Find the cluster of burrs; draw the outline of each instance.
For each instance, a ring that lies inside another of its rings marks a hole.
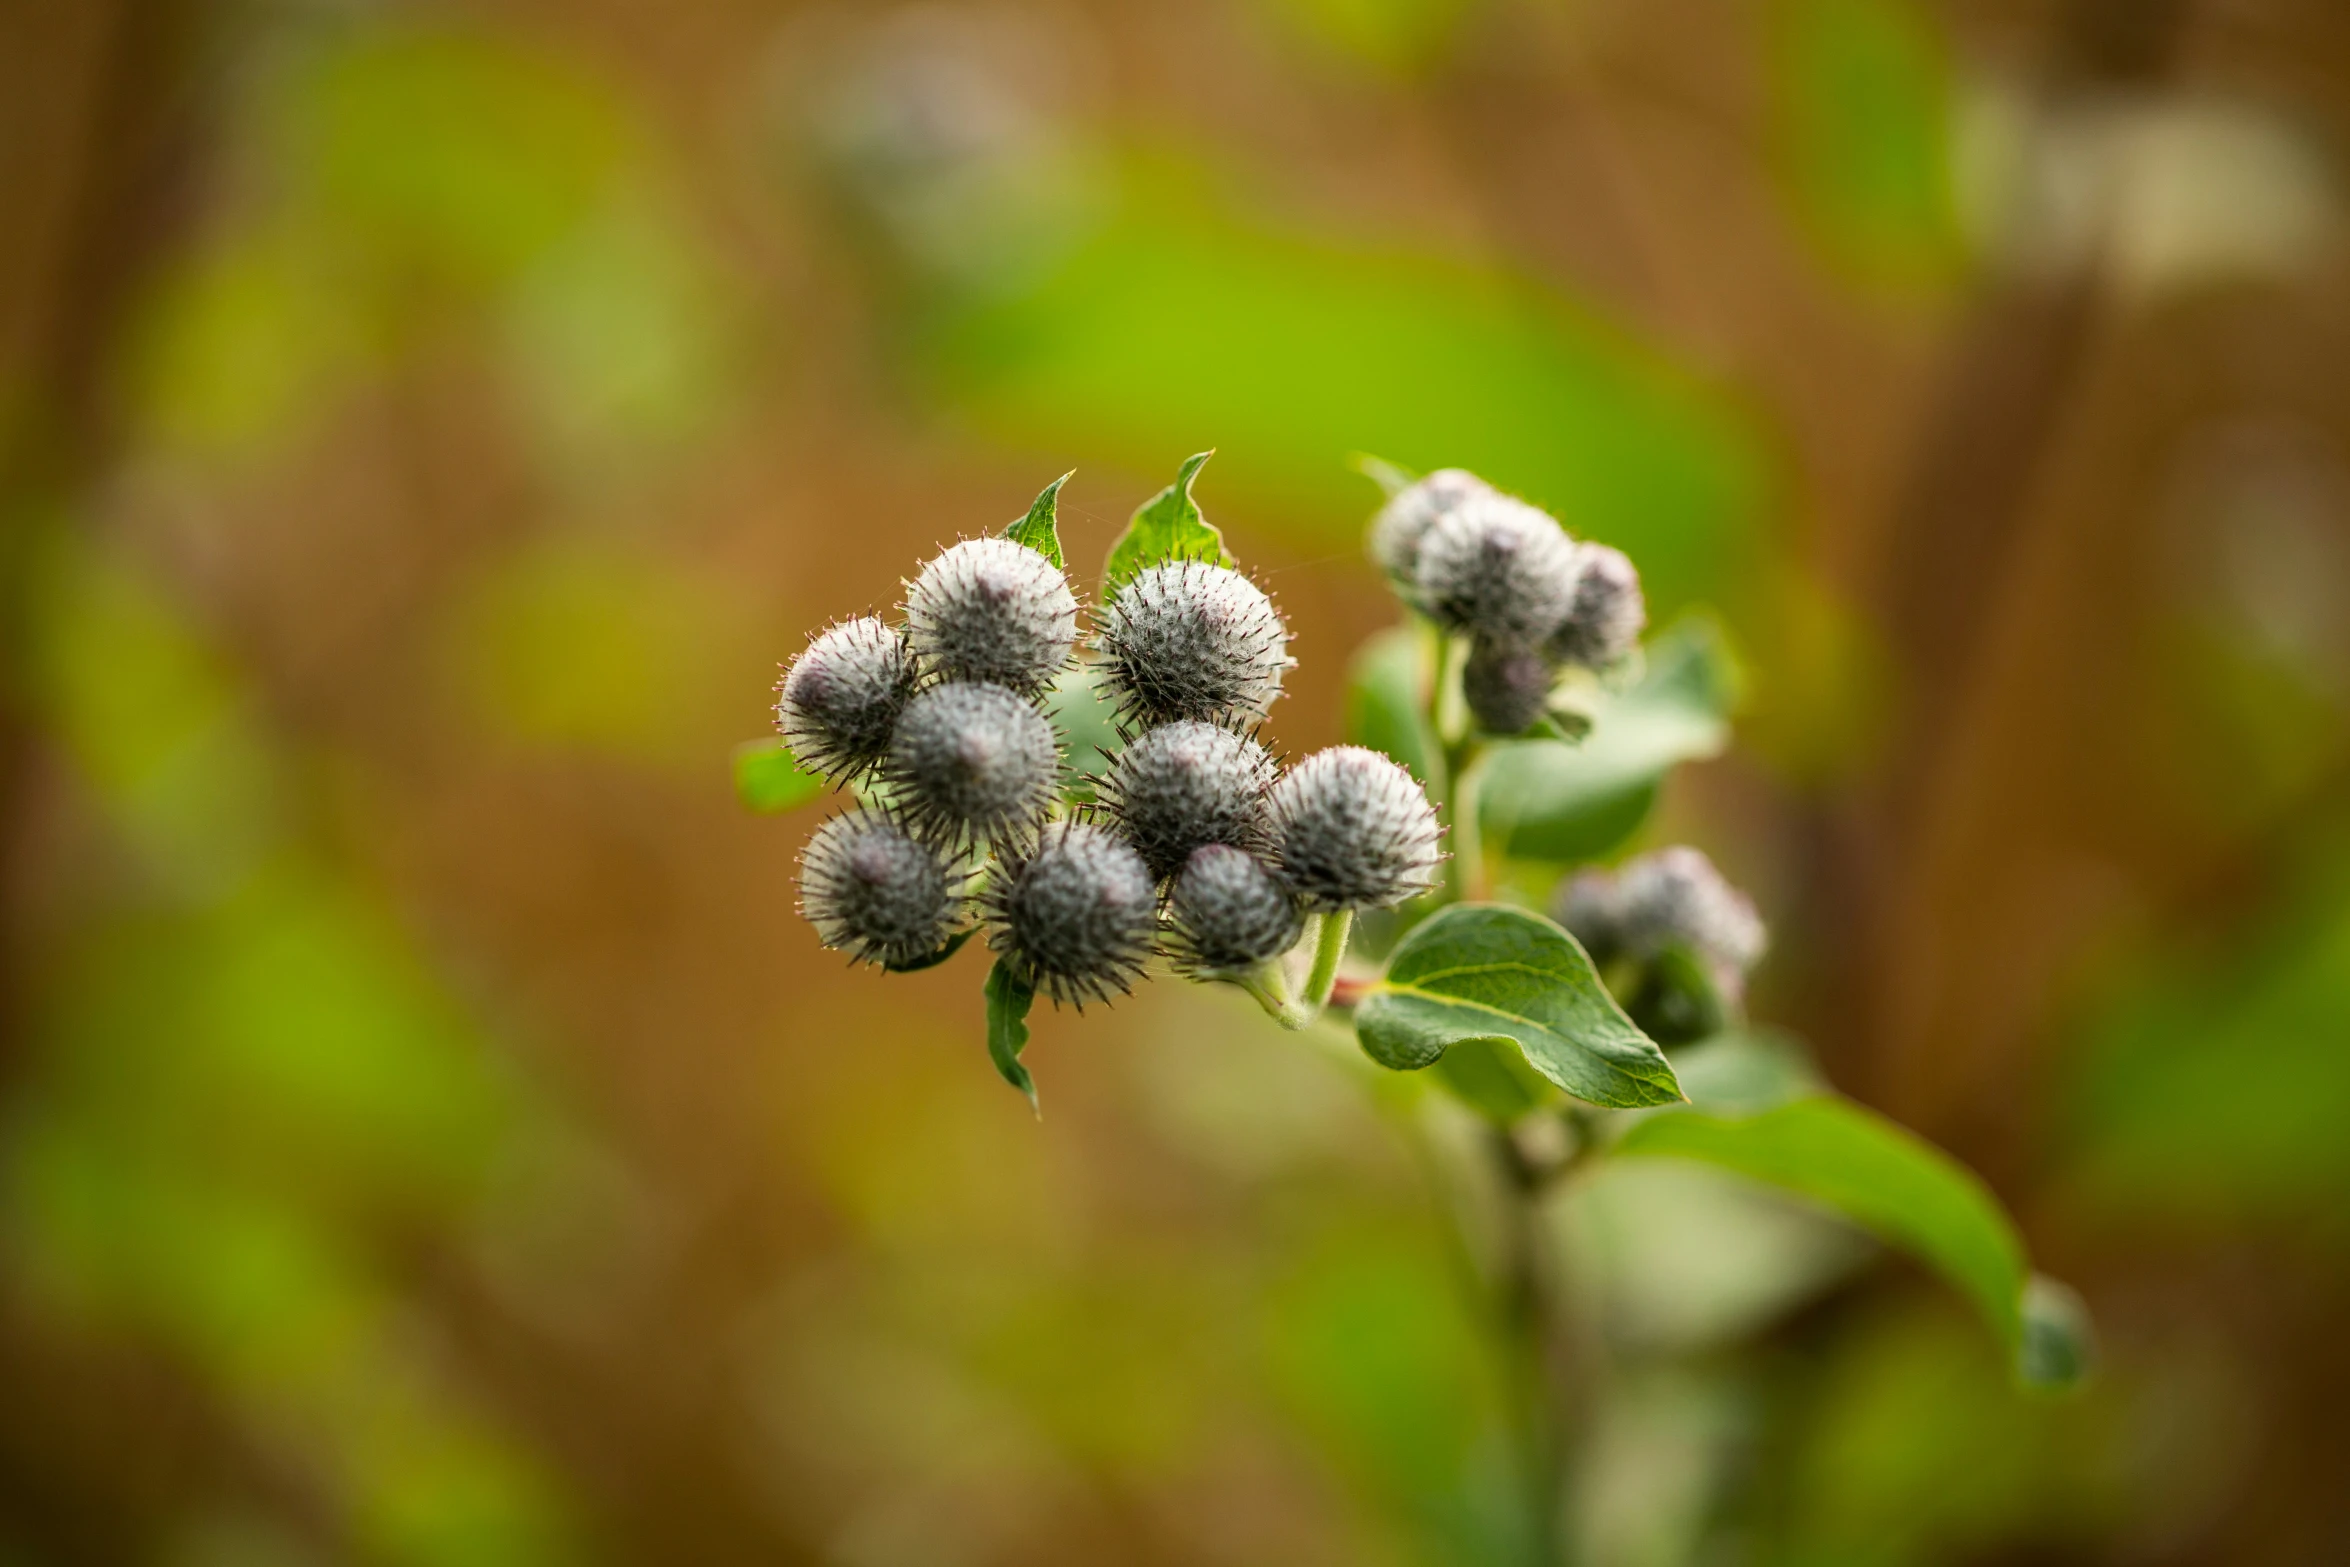
[[[1627,557],[1611,547],[1571,538],[1556,518],[1462,470],[1448,469],[1430,474],[1396,492],[1373,520],[1370,549],[1400,597],[1447,632],[1468,638],[1468,653],[1461,667],[1461,696],[1482,732],[1499,736],[1523,734],[1543,719],[1561,674],[1570,667],[1603,672],[1630,655],[1646,622],[1638,575]]]
[[[1266,594],[1230,566],[1191,559],[1166,559],[1124,580],[1097,614],[1091,646],[1096,687],[1115,707],[1120,741],[1087,804],[1070,803],[1072,777],[1044,700],[1078,658],[1078,602],[1062,569],[1037,549],[1003,536],[953,544],[909,584],[902,629],[865,616],[821,632],[781,680],[777,724],[800,765],[858,793],[859,805],[823,823],[803,853],[799,906],[827,945],[893,970],[928,967],[981,929],[1000,960],[1029,990],[1077,1005],[1129,990],[1155,953],[1194,977],[1246,979],[1297,945],[1309,918],[1401,902],[1431,885],[1440,860],[1438,819],[1417,782],[1389,758],[1355,746],[1324,750],[1285,770],[1255,735],[1289,668],[1286,627]]]

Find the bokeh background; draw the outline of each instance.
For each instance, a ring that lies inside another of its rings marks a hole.
[[[1702,605],[1726,626],[1745,678],[1735,749],[1676,778],[1639,842],[1696,841],[1753,890],[1775,932],[1754,1009],[1808,1039],[1834,1081],[1978,1166],[2101,1322],[2104,1374],[2077,1399],[2027,1401],[1947,1294],[1817,1217],[1695,1170],[1607,1180],[1556,1214],[1611,1350],[1575,1525],[1590,1563],[2340,1563],[2350,1537],[2350,9],[2336,0],[483,0],[6,0],[0,55],[0,1563],[33,1564],[1498,1563],[1494,1381],[1414,1139],[1375,1074],[1185,986],[1037,1029],[1042,1121],[987,1067],[974,958],[902,980],[843,970],[792,915],[793,857],[819,809],[759,817],[733,798],[729,751],[762,731],[777,665],[828,619],[894,602],[900,575],[941,542],[1005,523],[1064,468],[1063,531],[1082,570],[1184,454],[1216,446],[1199,498],[1292,617],[1302,666],[1272,728],[1291,751],[1337,740],[1348,652],[1393,615],[1358,547],[1375,494],[1348,456],[1476,468],[1639,559],[1660,620]]]

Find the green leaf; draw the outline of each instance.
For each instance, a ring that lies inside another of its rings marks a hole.
[[[2022,1301],[2022,1327],[2018,1353],[2018,1371],[2028,1385],[2050,1389],[2069,1388],[2082,1382],[2094,1368],[2096,1353],[2094,1328],[2084,1301],[2074,1289],[2044,1275],[2035,1274],[2026,1284]]]
[[[2085,1314],[2063,1315],[2061,1287],[2040,1286],[2026,1303],[2031,1278],[2021,1237],[1981,1179],[1939,1149],[1864,1107],[1833,1095],[1810,1094],[1749,1114],[1674,1109],[1641,1118],[1624,1133],[1612,1150],[1620,1157],[1675,1157],[1714,1165],[1814,1201],[1935,1269],[1972,1302],[2015,1357],[2019,1374],[2036,1385],[2050,1385],[2076,1376],[2087,1360]]]
[[[1057,530],[1057,496],[1074,470],[1051,482],[1039,495],[1023,518],[1006,528],[1005,537],[1034,550],[1048,558],[1056,567],[1065,568],[1065,561]]]
[[[1536,1072],[1586,1102],[1615,1109],[1678,1103],[1681,1092],[1662,1051],[1633,1025],[1609,995],[1584,951],[1562,928],[1540,916],[1498,905],[1455,905],[1416,926],[1399,945],[1383,977],[1355,1013],[1358,1037],[1367,1054],[1394,1070],[1411,1070],[1432,1065],[1455,1043],[1476,1038],[1514,1040]]]
[[[818,797],[825,789],[824,779],[801,769],[781,738],[751,740],[736,747],[733,756],[733,772],[738,797],[747,808],[763,814],[776,814],[790,810]]]
[[[1140,507],[1110,551],[1105,563],[1102,595],[1105,602],[1143,570],[1169,560],[1186,559],[1227,566],[1235,565],[1218,530],[1206,523],[1190,491],[1197,474],[1214,451],[1195,454],[1184,462],[1175,481]]]
[[[952,958],[976,933],[976,926],[956,932],[937,950],[910,961],[899,963],[884,963],[886,972],[899,973],[919,972],[940,965]]]
[[[1419,476],[1410,470],[1369,453],[1357,452],[1350,457],[1349,465],[1379,486],[1385,498],[1391,498],[1413,483]]]
[[[1456,1097],[1497,1124],[1508,1125],[1559,1099],[1558,1090],[1534,1071],[1523,1051],[1508,1039],[1490,1037],[1458,1040],[1431,1066],[1431,1073]]]
[[[1027,1096],[1033,1108],[1041,1110],[1032,1076],[1018,1060],[1030,1037],[1026,1018],[1034,999],[1034,991],[999,959],[990,971],[985,987],[988,1046],[991,1059],[1004,1079]]]
[[[1679,623],[1648,646],[1644,675],[1630,690],[1598,699],[1590,733],[1579,743],[1503,742],[1491,754],[1480,795],[1480,820],[1486,845],[1516,858],[1563,862],[1592,860],[1621,845],[1645,820],[1664,776],[1675,764],[1718,754],[1727,743],[1737,678],[1721,633],[1708,621],[1693,619]]]
[[[1046,713],[1061,738],[1065,767],[1065,794],[1074,801],[1087,801],[1094,797],[1095,782],[1108,766],[1110,755],[1121,746],[1114,707],[1101,693],[1097,665],[1078,665],[1062,672],[1045,698]]]
[[[1441,750],[1425,716],[1425,691],[1429,680],[1427,635],[1417,626],[1398,626],[1376,634],[1359,647],[1350,665],[1344,716],[1344,737],[1351,743],[1381,751],[1406,768],[1426,788],[1441,782]]]

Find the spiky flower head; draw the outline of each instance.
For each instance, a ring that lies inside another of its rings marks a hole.
[[[1250,579],[1227,567],[1179,559],[1145,569],[1120,589],[1102,614],[1097,640],[1107,689],[1126,720],[1150,724],[1186,719],[1229,724],[1265,714],[1277,696],[1289,659],[1286,652],[1287,630],[1269,598]]]
[[[1555,661],[1601,670],[1632,652],[1646,623],[1645,603],[1637,570],[1623,552],[1590,541],[1575,546],[1579,564],[1570,611],[1545,644],[1545,653]]]
[[[1728,882],[1700,850],[1677,845],[1629,861],[1615,873],[1584,871],[1562,885],[1553,902],[1554,915],[1600,963],[1622,955],[1644,960],[1668,945],[1685,946],[1709,968],[1719,989],[1735,1000],[1745,975],[1762,954],[1768,937],[1751,901]]]
[[[1015,840],[1031,832],[1050,808],[1058,786],[1059,752],[1051,725],[1031,704],[1001,685],[949,681],[921,691],[906,705],[881,774],[916,825],[946,841]]]
[[[1150,954],[1156,930],[1155,883],[1137,851],[1104,826],[1082,821],[1057,823],[1047,829],[1033,847],[1007,857],[990,878],[982,897],[990,944],[1024,982],[1056,1001],[1078,1005],[1128,991]]]
[[[944,854],[883,812],[858,808],[824,822],[801,855],[800,909],[826,945],[868,963],[903,966],[933,955],[946,943],[964,916],[963,875]]]
[[[1192,851],[1174,882],[1169,902],[1172,927],[1168,945],[1179,967],[1188,974],[1247,970],[1292,948],[1303,931],[1303,913],[1296,897],[1264,863],[1242,849],[1212,843]]]
[[[1462,667],[1462,695],[1482,732],[1503,736],[1521,734],[1542,717],[1553,680],[1553,669],[1541,655],[1527,648],[1477,639]]]
[[[917,668],[904,636],[875,617],[864,617],[834,625],[816,637],[785,674],[779,686],[776,723],[794,757],[805,768],[838,783],[865,772],[887,752],[897,721],[914,690]]]
[[[1441,859],[1439,822],[1420,785],[1402,767],[1381,753],[1357,746],[1340,746],[1313,753],[1276,783],[1269,799],[1269,833],[1276,870],[1310,910],[1320,911],[1392,906],[1430,887]]]
[[[1251,847],[1261,839],[1266,795],[1277,772],[1271,758],[1257,741],[1212,723],[1181,719],[1146,730],[1115,755],[1098,786],[1098,799],[1106,813],[1158,878],[1176,875],[1194,850],[1209,843]]]
[[[1076,638],[1076,601],[1063,572],[1037,551],[1003,537],[984,537],[957,542],[924,567],[911,586],[906,604],[909,639],[928,670],[950,679],[992,683],[1028,696],[1042,691],[1068,662]]]
[[[1418,590],[1418,563],[1422,539],[1438,519],[1468,502],[1495,494],[1487,482],[1462,469],[1444,469],[1429,474],[1397,492],[1374,517],[1370,532],[1370,551],[1399,593],[1416,602]]]
[[[1571,609],[1579,561],[1574,544],[1553,518],[1523,501],[1497,493],[1469,501],[1438,518],[1421,540],[1417,567],[1418,605],[1448,630],[1474,634],[1494,643],[1537,646],[1554,632]]]
[[[1730,884],[1700,850],[1674,845],[1626,863],[1617,879],[1627,946],[1646,950],[1672,942],[1682,942],[1718,969],[1741,977],[1760,957],[1766,945],[1766,931],[1750,899]]]
[[[1626,935],[1622,896],[1615,876],[1607,871],[1594,869],[1579,872],[1559,883],[1551,901],[1551,916],[1577,939],[1596,963],[1604,964],[1624,950]]]

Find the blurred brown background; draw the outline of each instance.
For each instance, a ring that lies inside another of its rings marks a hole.
[[[2078,1400],[2024,1402],[1963,1312],[1812,1218],[1693,1178],[1626,1187],[1564,1227],[1646,1215],[1602,1303],[1618,1353],[1577,1534],[1595,1564],[2350,1561],[2350,960],[2350,9],[2336,0],[1057,0],[897,5],[736,0],[8,0],[0,6],[0,842],[0,1563],[1505,1563],[1490,1525],[1492,1394],[1418,1170],[1371,1077],[1180,986],[1038,1028],[1041,1123],[987,1068],[972,960],[904,980],[842,971],[791,913],[794,851],[817,816],[746,814],[727,769],[809,630],[872,606],[936,544],[1005,522],[1065,467],[1064,533],[1081,570],[1185,453],[1217,446],[1199,497],[1293,619],[1301,668],[1273,728],[1291,750],[1336,740],[1347,652],[1393,614],[1357,544],[1375,495],[1348,455],[1474,467],[1636,556],[1658,613],[1718,611],[1748,675],[1737,750],[1678,778],[1643,841],[1698,841],[1754,891],[1775,932],[1755,1010],[1811,1039],[1834,1080],[1980,1167],[2101,1321],[2105,1374]]]

